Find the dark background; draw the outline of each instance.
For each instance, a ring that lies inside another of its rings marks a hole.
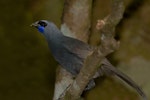
[[[46,19],[54,22],[59,28],[59,24],[60,26],[64,0],[0,0],[0,100],[51,100],[53,95],[54,86],[55,78],[55,72],[57,65],[55,61],[52,57],[50,53],[46,42],[43,36],[30,26],[31,23],[41,19]],[[138,83],[142,88],[143,88],[147,95],[150,95],[150,78],[149,80],[150,72],[150,52],[149,54],[150,46],[150,0],[125,0],[126,9],[123,20],[120,23],[117,28],[117,39],[119,39],[121,43],[119,50],[110,56],[112,63]],[[98,86],[86,94],[86,98],[89,100],[139,100],[137,93],[124,84],[121,83],[120,80],[116,80],[113,78],[108,78],[104,77],[96,80]],[[110,9],[110,0],[94,0],[93,8],[92,25],[92,30],[94,29],[97,19],[102,19],[109,13]],[[93,31],[89,41],[91,45],[96,45],[99,40],[99,36]]]

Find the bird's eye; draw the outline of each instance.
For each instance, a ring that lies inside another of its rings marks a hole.
[[[46,25],[48,24],[42,21],[39,21],[38,24],[44,27],[48,26]]]

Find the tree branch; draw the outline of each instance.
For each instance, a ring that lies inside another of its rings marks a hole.
[[[102,35],[101,40],[101,45],[95,49],[93,51],[86,59],[84,65],[81,70],[80,72],[69,88],[67,90],[65,96],[60,100],[76,100],[80,99],[80,97],[84,89],[88,83],[93,77],[97,70],[101,64],[101,62],[105,57],[106,56],[111,53],[118,48],[119,44],[114,38],[114,33],[116,25],[118,24],[122,17],[124,11],[123,0],[113,0],[112,9],[111,13],[103,20],[99,20],[97,24],[97,30],[99,30]],[[71,9],[77,9],[74,11],[78,11],[80,12],[80,10],[76,10],[79,8],[72,5],[76,5],[78,4],[77,2],[87,3],[88,2],[92,0],[70,0],[71,4],[71,7],[70,4],[66,5],[67,6],[68,6],[64,12],[66,11],[68,12],[66,14],[64,13],[64,16],[72,16],[68,18],[72,18],[69,21],[66,19],[62,26],[63,29],[65,25],[67,27],[64,32],[69,29],[70,30],[66,32],[70,32],[73,33],[77,31],[77,32],[79,31],[75,29],[77,28],[80,29],[80,24],[85,25],[81,23],[78,23],[80,20],[80,17],[78,20],[74,20],[77,16],[73,15],[71,11],[73,10]],[[82,18],[86,14],[81,11],[83,13],[78,13],[78,14],[82,14]],[[80,31],[83,32],[84,34],[88,31],[83,30],[85,31]],[[89,21],[87,25],[87,22],[85,26],[89,26]],[[68,2],[70,1],[66,0],[67,3],[70,3]],[[88,29],[90,28],[86,27],[84,28],[88,28]],[[77,26],[77,23],[79,24]],[[85,8],[87,9],[86,6]],[[90,9],[86,10],[87,11]],[[75,23],[76,23],[76,24],[72,24]],[[79,37],[81,40],[80,36]],[[69,15],[68,13],[69,11]],[[81,15],[77,15],[79,16]],[[65,18],[67,17],[63,17]],[[85,20],[84,21],[85,23]],[[78,38],[78,35],[77,36]]]
[[[63,33],[65,35],[73,37],[83,41],[86,42],[88,41],[90,30],[89,32],[90,27],[91,19],[92,0],[65,0],[63,16],[62,17],[62,21],[61,30]],[[64,70],[63,68],[59,67],[57,72],[55,73],[57,74],[56,77],[55,87],[53,100],[57,100],[62,97],[68,87],[73,82],[73,78],[70,74],[70,73]]]
[[[90,33],[89,29],[91,25],[91,12],[92,4],[92,0],[65,0],[63,16],[61,28],[61,30],[65,35],[70,36],[76,38],[77,38],[82,41],[87,42],[89,37],[89,33]]]

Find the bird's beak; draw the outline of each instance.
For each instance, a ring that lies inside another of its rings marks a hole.
[[[34,22],[36,23],[32,23],[30,26],[32,27],[36,27],[37,29],[39,25],[38,22]]]

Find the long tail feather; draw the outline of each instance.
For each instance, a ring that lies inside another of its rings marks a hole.
[[[106,59],[104,59],[104,60],[101,67],[102,71],[106,74],[111,74],[115,75],[126,82],[127,84],[128,82],[128,86],[129,85],[135,89],[142,97],[144,100],[147,100],[147,97],[141,88],[129,77],[117,69]]]

